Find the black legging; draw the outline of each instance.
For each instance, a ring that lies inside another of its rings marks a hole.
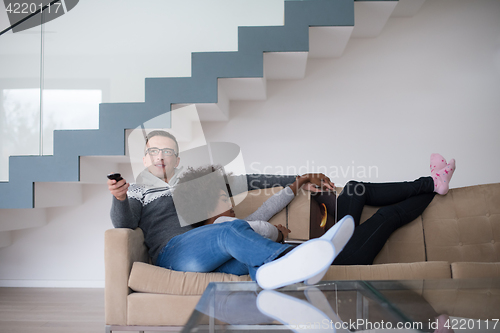
[[[386,183],[367,183],[352,181],[347,183],[337,200],[337,215],[339,220],[346,215],[353,216],[356,227],[352,237],[343,250],[334,261],[332,265],[367,265],[372,264],[375,258],[393,232],[400,227],[414,220],[422,213],[432,200],[434,196],[434,183],[432,177],[422,177],[412,182]],[[371,217],[360,225],[360,218],[364,205],[377,206],[383,206]]]

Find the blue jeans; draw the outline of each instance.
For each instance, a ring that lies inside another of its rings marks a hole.
[[[191,272],[219,272],[240,275],[250,274],[251,278],[255,281],[255,274],[258,267],[273,260],[286,249],[289,245],[280,244],[263,237],[255,232],[246,221],[240,220],[202,226],[172,238],[162,250],[157,258],[156,265],[173,270]]]

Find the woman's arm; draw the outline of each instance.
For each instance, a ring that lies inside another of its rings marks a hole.
[[[248,221],[257,220],[264,221],[268,221],[276,214],[286,207],[293,199],[303,185],[307,183],[307,190],[318,192],[324,189],[334,189],[334,186],[329,179],[329,178],[322,174],[306,174],[301,176],[297,176],[294,182],[265,201],[256,211],[245,218]]]
[[[295,196],[295,194],[290,187],[286,187],[272,196],[263,203],[255,212],[244,218],[244,220],[251,221],[257,220],[262,221],[269,221],[272,217],[283,209],[292,201]]]
[[[273,241],[281,241],[280,236],[284,239],[282,235],[280,235],[280,231],[278,227],[273,225],[268,222],[264,221],[255,221],[257,220],[249,221],[245,220],[255,232],[266,238],[267,238]],[[227,222],[231,222],[239,218],[225,216],[221,216],[214,221],[214,224]]]

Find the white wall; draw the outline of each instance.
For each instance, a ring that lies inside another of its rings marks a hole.
[[[305,79],[294,81],[270,81],[267,86],[268,100],[258,102],[232,102],[231,119],[228,123],[205,123],[204,128],[208,141],[230,141],[240,145],[249,171],[280,171],[289,167],[291,172],[317,171],[319,166],[326,166],[328,172],[338,168],[339,177],[334,179],[339,185],[351,178],[379,181],[405,180],[428,174],[428,159],[431,152],[438,152],[457,159],[457,171],[452,182],[453,187],[499,182],[500,157],[498,153],[500,109],[500,26],[500,2],[493,0],[427,0],[418,14],[411,18],[392,18],[377,39],[350,40],[343,58],[335,60],[309,60]],[[0,250],[0,285],[80,287],[103,286],[103,231],[111,227],[109,216],[110,197],[104,185],[83,185],[83,204],[78,207],[47,208],[48,225],[42,227],[12,232],[14,244]],[[359,167],[378,167],[378,176],[341,175],[354,165],[359,172]]]
[[[103,287],[104,273],[104,231],[112,227],[109,217],[110,199],[106,192],[105,186],[99,185],[83,185],[83,203],[77,206],[50,208],[46,209],[47,225],[42,227],[12,231],[12,246],[0,249],[0,286],[52,287]]]
[[[227,123],[204,124],[204,130],[209,140],[227,140],[241,145],[247,167],[250,171],[281,170],[302,168],[296,173],[318,171],[322,165],[338,184],[344,184],[352,178],[374,181],[393,181],[410,180],[429,173],[429,155],[436,152],[457,160],[457,170],[451,183],[452,187],[500,182],[500,157],[499,153],[500,133],[497,128],[500,119],[500,1],[440,0],[428,0],[413,18],[391,18],[379,38],[350,40],[343,57],[339,59],[308,60],[305,80],[272,81],[267,84],[268,101],[262,102],[231,102],[231,120]],[[370,177],[369,166],[378,168],[378,175],[373,168]]]

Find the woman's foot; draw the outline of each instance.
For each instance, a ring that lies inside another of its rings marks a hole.
[[[443,169],[447,164],[446,159],[441,155],[436,153],[432,153],[430,159],[430,164],[431,176],[435,176],[433,175],[439,170]]]
[[[447,165],[445,159],[441,155],[437,154],[431,154],[431,175],[434,181],[434,192],[443,195],[447,194],[449,187],[449,183],[455,170],[455,161],[453,158]]]

